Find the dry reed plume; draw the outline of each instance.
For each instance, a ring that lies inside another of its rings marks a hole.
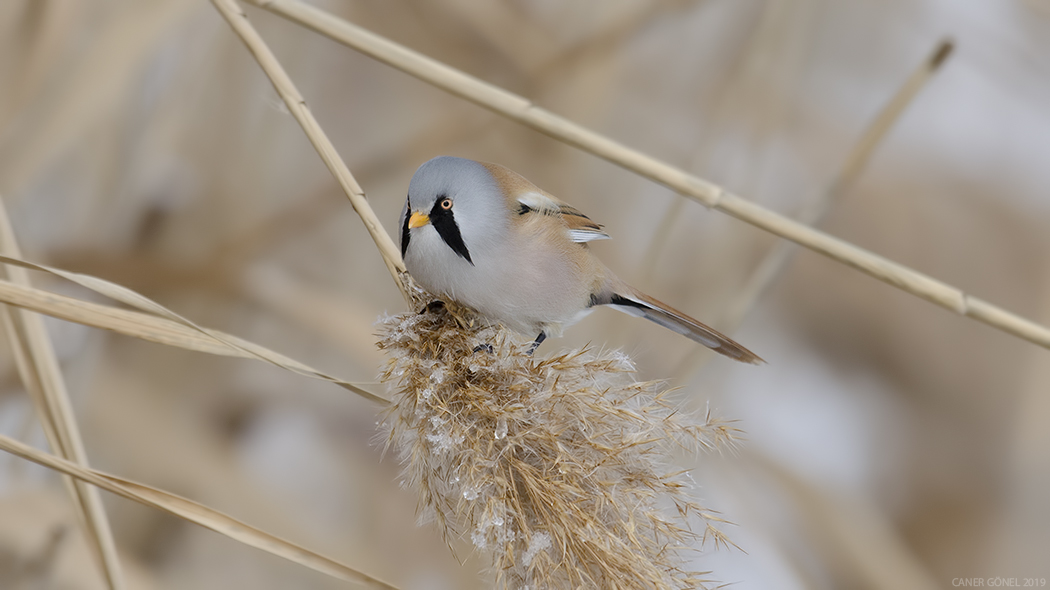
[[[712,524],[721,520],[692,501],[689,478],[666,463],[668,448],[709,449],[732,443],[734,429],[709,415],[703,422],[675,410],[660,382],[634,382],[631,359],[619,352],[579,350],[541,359],[528,355],[528,343],[479,320],[468,310],[451,304],[427,306],[423,311],[385,318],[379,322],[380,345],[391,357],[379,378],[394,389],[394,401],[383,422],[387,445],[395,447],[403,466],[404,483],[420,495],[424,521],[435,521],[446,536],[469,535],[474,547],[489,558],[498,586],[509,588],[703,588],[702,574],[683,570],[684,555],[697,541],[712,537],[717,545],[726,541]]]

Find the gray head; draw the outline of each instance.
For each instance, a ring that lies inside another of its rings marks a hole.
[[[429,160],[418,168],[410,183],[407,200],[400,219],[400,244],[403,256],[407,257],[408,247],[414,233],[435,231],[449,251],[474,265],[471,254],[495,246],[507,223],[507,207],[502,190],[489,170],[482,164],[468,159],[446,156],[442,156]],[[441,256],[440,252],[431,252],[436,256]]]

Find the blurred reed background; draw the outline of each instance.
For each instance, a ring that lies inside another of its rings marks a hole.
[[[947,36],[956,50],[916,93],[823,221],[827,231],[1046,325],[1050,320],[1050,2],[1011,0],[579,0],[575,1],[363,0],[316,5],[792,217],[839,179],[869,124]],[[677,458],[694,472],[702,502],[737,524],[725,531],[743,550],[704,551],[693,565],[738,588],[940,588],[969,577],[1050,577],[1050,352],[911,296],[804,250],[744,318],[734,337],[769,361],[759,368],[698,355],[697,345],[646,322],[600,309],[539,353],[592,344],[630,353],[645,379],[670,379],[684,407],[736,419],[748,438],[734,454]],[[8,0],[0,4],[0,191],[25,258],[124,284],[205,325],[238,335],[352,381],[372,381],[383,362],[373,335],[376,317],[406,309],[362,223],[249,53],[210,3],[198,0]],[[486,587],[466,543],[449,552],[436,529],[415,527],[416,498],[398,486],[398,464],[374,445],[378,407],[331,385],[250,361],[209,356],[47,319],[92,467],[189,497],[403,587],[430,590]],[[620,277],[707,322],[722,323],[753,271],[777,239],[605,162],[474,106],[258,8],[247,6],[248,15],[284,65],[388,229],[393,231],[413,170],[431,156],[447,154],[503,163],[602,222],[615,240],[592,245]],[[341,588],[347,585],[133,502],[103,495],[129,589]],[[0,454],[0,588],[104,589],[59,477],[11,455]],[[0,432],[46,449],[47,444],[5,340],[0,351]],[[91,301],[99,296],[36,272],[33,285]]]

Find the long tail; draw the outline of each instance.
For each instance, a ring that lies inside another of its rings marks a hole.
[[[655,299],[633,289],[619,289],[624,292],[611,294],[603,304],[609,305],[625,313],[638,317],[643,317],[708,347],[719,353],[738,361],[754,364],[760,364],[766,362],[755,354],[735,341],[710,327],[671,307]]]

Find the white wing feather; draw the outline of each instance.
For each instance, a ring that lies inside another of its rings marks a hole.
[[[541,193],[530,191],[517,196],[517,201],[529,209],[542,214],[553,215],[560,215],[567,222],[569,238],[574,242],[581,243],[612,238],[600,229],[600,227],[577,210],[566,204]],[[576,223],[584,219],[585,223]]]

